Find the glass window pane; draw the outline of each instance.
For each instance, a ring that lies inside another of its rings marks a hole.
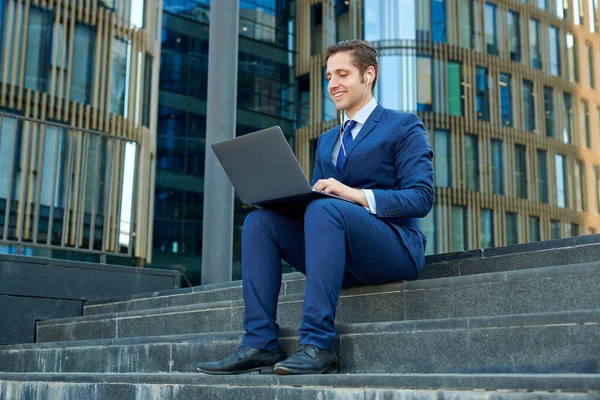
[[[500,98],[501,118],[503,126],[513,126],[512,99],[511,76],[505,73],[500,73],[500,80],[499,84],[500,88]]]
[[[431,58],[427,57],[417,57],[417,79],[418,83],[417,106],[417,111],[423,112],[426,111],[433,111],[432,90],[432,65]]]
[[[526,157],[526,151],[525,146],[521,145],[515,145],[515,175],[516,193],[517,197],[522,198],[527,198],[527,180]]]
[[[349,2],[345,0],[336,0],[335,4],[336,26],[336,42],[350,39],[350,23]]]
[[[563,139],[562,137],[564,143],[571,143],[572,132],[574,131],[573,109],[572,100],[572,96],[569,92],[565,92],[563,98]]]
[[[451,166],[450,149],[451,151],[450,142],[450,135],[448,131],[436,130],[434,134],[434,147],[435,181],[435,185],[441,187],[449,187],[451,184]]]
[[[479,190],[479,170],[478,153],[479,155],[478,146],[478,140],[477,136],[467,134],[465,137],[465,154],[466,176],[466,189],[475,191]]]
[[[459,9],[460,17],[460,37],[461,47],[469,49],[473,48],[472,47],[473,18],[472,9],[472,0],[460,0],[460,11]]]
[[[540,224],[540,220],[539,217],[534,217],[530,216],[529,219],[529,242],[537,242],[541,240]]]
[[[523,80],[523,103],[524,111],[523,126],[524,130],[529,131],[534,131],[536,127],[535,124],[535,112],[534,91],[533,82],[528,80]]]
[[[506,233],[507,245],[511,245],[518,244],[519,241],[518,236],[518,218],[517,213],[507,212],[505,217],[506,227]]]
[[[538,195],[538,201],[544,203],[548,203],[548,176],[547,157],[547,153],[545,150],[541,150],[537,149],[537,173]]]
[[[488,77],[488,73],[486,68],[482,67],[476,67],[476,103],[477,119],[480,120],[489,121],[489,100]]]
[[[25,65],[24,87],[39,91],[45,91],[49,70],[49,52],[51,44],[50,40],[52,29],[51,19],[50,15],[47,11],[32,7],[29,12],[29,18],[27,36],[27,49]]]
[[[337,112],[335,103],[331,97],[329,93],[328,88],[329,82],[326,76],[326,68],[323,68],[322,73],[323,71],[323,99],[324,97],[323,106],[323,121],[328,121],[333,120],[335,121],[337,116]]]
[[[580,1],[582,0],[573,0],[572,3],[573,5],[573,9],[574,23],[578,25],[582,24]]]
[[[504,195],[504,179],[503,174],[504,170],[503,157],[503,141],[496,139],[492,139],[491,143],[492,143],[492,180],[493,193],[499,195]]]
[[[559,32],[558,28],[550,26],[549,28],[550,62],[550,68],[552,76],[560,76],[561,72],[560,65],[560,53]]]
[[[586,197],[585,174],[585,166],[582,162],[578,160],[575,164],[575,171],[576,193],[576,199],[577,207],[578,211],[586,211],[587,207]]]
[[[121,115],[126,115],[127,101],[128,92],[126,89],[129,76],[130,58],[130,45],[123,40],[115,39],[113,44],[112,59],[112,72],[111,87],[110,108],[110,112]]]
[[[594,56],[593,45],[589,43],[586,43],[587,63],[587,79],[588,85],[592,88],[596,87],[595,86],[595,82],[594,61]]]
[[[462,100],[461,95],[462,95],[461,74],[461,64],[453,62],[448,62],[448,101],[449,109],[448,111],[450,115],[462,116]]]
[[[561,238],[561,228],[560,221],[556,220],[551,220],[550,222],[551,234],[551,238],[552,240]]]
[[[540,23],[538,20],[530,19],[529,22],[529,37],[530,51],[531,67],[533,68],[542,69],[541,47],[540,44]]]
[[[594,175],[596,202],[596,209],[597,213],[600,213],[600,166],[594,166]]]
[[[78,57],[73,57],[72,69],[71,90],[70,95],[72,100],[88,104],[91,103],[91,87],[93,72],[95,49],[95,34],[93,28],[89,26],[81,24],[77,24],[75,28],[74,47],[77,51]],[[147,80],[151,80],[151,77],[146,77]]]
[[[554,99],[553,88],[545,85],[544,90],[544,114],[546,135],[549,137],[555,137],[555,131],[554,103]]]
[[[452,242],[453,246],[452,250],[453,252],[462,251],[466,250],[468,241],[467,238],[467,230],[466,211],[466,207],[462,206],[452,206]]]
[[[493,211],[489,209],[481,209],[480,228],[480,244],[481,248],[489,248],[494,246],[494,238],[493,215]]]
[[[580,103],[580,125],[581,135],[584,147],[590,148],[591,146],[590,130],[589,115],[589,109],[587,101],[583,100]]]
[[[420,220],[422,230],[427,240],[425,255],[437,254],[436,237],[437,205],[434,205],[430,213],[424,218]]]
[[[566,37],[567,51],[567,55],[569,67],[569,78],[571,82],[579,82],[579,65],[578,60],[577,41],[571,33],[567,33]]]
[[[568,206],[568,197],[567,192],[568,188],[566,179],[567,177],[567,171],[566,156],[558,154],[555,157],[556,184],[557,192],[557,203],[558,207],[564,208]]]
[[[486,3],[485,10],[485,26],[486,48],[488,54],[499,55],[498,43],[497,22],[497,6],[490,3]]]
[[[431,16],[432,38],[432,42],[439,42],[446,43],[446,19],[445,0],[431,0]]]
[[[510,48],[511,60],[517,62],[521,62],[521,54],[520,33],[520,29],[519,14],[511,10],[508,13],[508,28],[509,34]]]

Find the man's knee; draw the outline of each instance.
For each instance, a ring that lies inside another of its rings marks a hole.
[[[255,231],[257,229],[261,229],[265,227],[274,217],[274,212],[270,210],[262,209],[258,209],[250,212],[246,217],[243,224],[243,232],[251,231]]]
[[[341,210],[343,201],[345,200],[341,200],[332,198],[322,198],[313,201],[309,204],[306,210],[305,215],[305,221],[316,218],[321,218],[325,217],[328,218],[341,219],[343,215]]]

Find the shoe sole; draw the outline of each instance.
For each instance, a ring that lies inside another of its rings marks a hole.
[[[321,369],[323,370],[314,370],[310,371],[298,369],[283,367],[274,367],[274,373],[280,375],[286,375],[309,374],[337,374],[337,366],[332,366]]]
[[[204,370],[200,368],[197,368],[197,371],[205,374],[216,375],[229,375],[252,374],[273,374],[274,369],[273,366],[268,367],[260,367],[254,368],[247,370],[223,371],[216,371]]]

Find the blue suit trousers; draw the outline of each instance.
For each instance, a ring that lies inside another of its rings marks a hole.
[[[303,218],[296,219],[270,210],[261,209],[251,212],[244,221],[242,236],[242,273],[245,308],[243,323],[245,332],[242,345],[267,350],[278,348],[279,325],[276,318],[278,297],[281,287],[282,259],[307,276],[301,325],[299,331],[301,344],[311,344],[326,349],[333,348],[335,336],[335,314],[341,288],[362,285],[374,285],[417,278],[417,269],[398,233],[390,224],[370,213],[361,206],[337,199],[318,199],[309,204]]]

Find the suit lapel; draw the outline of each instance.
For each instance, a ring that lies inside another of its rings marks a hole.
[[[352,152],[356,147],[374,128],[377,124],[381,118],[385,109],[381,105],[377,105],[361,129],[357,137],[353,140],[352,144],[347,151],[347,155],[344,161],[342,169],[350,156]],[[335,145],[335,139],[333,143]],[[333,150],[333,144],[332,147]]]
[[[332,177],[338,180],[340,179],[340,174],[336,167],[332,161],[333,150],[337,141],[339,136],[338,134],[340,126],[337,126],[328,133],[324,134],[322,138],[323,143],[323,148],[325,152],[325,165],[327,166],[327,170],[332,172]]]

